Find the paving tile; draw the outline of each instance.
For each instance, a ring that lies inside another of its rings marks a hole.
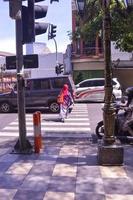
[[[57,159],[58,156],[56,155],[52,155],[40,154],[38,158],[38,159],[35,160],[35,163],[38,163],[44,161],[42,162],[51,163],[55,163]]]
[[[32,163],[27,163],[15,162],[17,163],[13,163],[10,168],[6,171],[6,174],[28,174],[31,169],[33,165]]]
[[[53,176],[65,176],[72,177],[76,177],[77,170],[77,166],[75,166],[67,164],[61,164],[63,163],[59,164],[56,164],[53,171]]]
[[[124,165],[129,165],[133,167],[132,156],[133,155],[125,155],[124,160]]]
[[[46,176],[43,176],[42,174],[40,175],[30,175],[26,176],[26,177],[21,186],[21,189],[26,190],[41,191],[46,191],[48,186],[50,177]]]
[[[0,162],[12,162],[16,161],[19,156],[20,155],[12,154],[6,154],[0,157]]]
[[[4,148],[0,148],[0,156],[5,155],[3,154],[9,153],[9,149],[11,149],[6,147],[7,148],[2,147]]]
[[[95,166],[81,165],[82,166],[78,165],[77,176],[79,177],[83,177],[81,178],[88,176],[88,177],[101,178],[101,174],[100,171],[99,166]]]
[[[71,193],[75,192],[76,182],[76,178],[72,177],[67,177],[53,176],[50,180],[50,182],[48,188],[49,191],[60,192],[73,192]]]
[[[106,195],[107,194],[125,194],[123,195],[128,194],[133,194],[133,186],[130,180],[131,179],[125,178],[103,178],[104,187]]]
[[[77,194],[80,190],[80,193],[86,193],[90,192],[95,193],[104,194],[104,191],[103,182],[101,178],[90,177],[86,176],[87,177],[77,177],[76,188],[76,192]]]
[[[43,153],[45,155],[58,155],[60,150],[60,147],[52,146],[44,146]]]
[[[93,155],[95,155],[97,152],[97,148],[95,144],[95,146],[90,144],[89,145],[89,149],[87,144],[87,146],[81,145],[79,147],[79,156]]]
[[[105,178],[128,178],[126,173],[123,167],[124,166],[107,166],[109,167],[103,166],[99,166],[101,173],[102,177]]]
[[[39,162],[38,164],[34,164],[34,165],[30,171],[29,175],[34,175],[32,174],[36,175],[39,174],[37,175],[41,174],[40,175],[42,174],[47,176],[51,176],[52,175],[55,164],[48,164],[45,162]]]
[[[55,192],[47,191],[43,200],[75,200],[75,194],[74,193],[66,192]]]
[[[15,161],[20,162],[20,161],[23,162],[27,162],[25,161],[29,162],[33,162],[31,161],[35,162],[33,161],[41,159],[40,158],[40,154],[33,154],[35,153],[27,155],[23,154],[21,154],[23,155],[19,154],[17,160]]]
[[[14,198],[16,191],[17,193],[17,189],[0,189],[0,200],[9,200],[13,199],[13,196]]]
[[[133,200],[133,195],[117,195],[113,194],[115,195],[106,195],[106,200]]]
[[[127,165],[129,166],[124,166],[125,171],[129,179],[130,177],[132,181],[133,179],[133,166]]]
[[[18,174],[20,175],[12,174],[14,175],[10,174],[5,174],[7,175],[1,175],[0,178],[0,188],[6,189],[10,188],[8,189],[17,189],[22,184],[25,177],[25,175],[22,175]]]
[[[105,195],[103,194],[98,194],[89,192],[87,193],[76,193],[76,195],[74,196],[76,196],[75,200],[105,200]]]
[[[67,155],[67,156],[71,155],[74,156],[78,156],[78,150],[77,146],[73,146],[75,145],[71,146],[73,145],[64,145],[61,149],[59,153],[59,156]]]
[[[85,165],[96,166],[97,164],[97,155],[89,155],[85,156],[80,156],[78,159],[78,165]]]
[[[21,189],[16,192],[18,193],[16,193],[14,198],[12,199],[17,200],[43,200],[43,198],[45,194],[45,192],[40,191],[38,192],[31,190],[32,191],[28,190],[21,190]]]
[[[57,159],[57,163],[60,164],[58,163],[62,164],[65,164],[78,165],[78,157],[70,155],[68,156],[59,156]]]
[[[13,164],[9,162],[4,163],[6,162],[0,162],[0,175],[1,175],[6,172],[8,168]]]

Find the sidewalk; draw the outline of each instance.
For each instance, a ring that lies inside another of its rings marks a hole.
[[[23,155],[17,154],[10,154],[16,142],[14,138],[0,137],[0,200],[13,200],[11,199],[20,200],[133,200],[133,162],[132,158],[133,154],[133,146],[124,146],[124,166],[111,166],[113,167],[98,166],[97,161],[97,144],[88,139],[56,138],[46,138],[43,140],[44,144],[40,154]],[[33,141],[31,138],[31,144]]]

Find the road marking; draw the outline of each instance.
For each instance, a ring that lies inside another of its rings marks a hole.
[[[88,119],[87,105],[84,104],[84,105],[79,104],[78,106],[76,105],[72,111],[68,116],[64,123],[60,122],[59,114],[41,114],[41,127],[42,135],[45,136],[52,137],[57,136],[62,137],[60,136],[71,137],[86,137],[90,136],[91,131],[89,117]],[[14,120],[16,121],[11,122],[8,126],[3,128],[0,133],[1,136],[19,136],[19,130],[18,119]],[[33,114],[28,114],[30,113],[26,114],[26,126],[27,136],[33,136],[34,134],[33,118]],[[79,111],[83,110],[82,111],[82,112]]]

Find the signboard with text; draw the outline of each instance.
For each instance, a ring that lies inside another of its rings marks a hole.
[[[23,58],[24,69],[34,68],[38,68],[38,54],[33,54],[31,55],[24,55]],[[16,56],[6,56],[6,70],[9,70],[16,69]]]

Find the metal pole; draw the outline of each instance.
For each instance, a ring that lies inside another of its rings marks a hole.
[[[26,138],[26,129],[25,110],[25,92],[24,79],[24,75],[23,58],[23,54],[22,35],[22,2],[23,1],[19,0],[19,9],[15,20],[16,24],[16,57],[17,75],[17,96],[18,112],[19,130],[19,139],[16,144],[14,148],[14,150],[18,153],[28,153],[31,148],[32,148],[30,144]]]
[[[104,131],[104,133],[103,142],[99,144],[98,149],[98,158],[99,164],[104,165],[119,165],[123,164],[123,147],[115,144],[115,138],[114,134],[115,124],[115,112],[112,101],[112,94],[113,90],[112,81],[112,75],[111,56],[111,27],[110,8],[110,0],[102,0],[102,7],[104,16],[103,19],[103,23],[104,39],[103,37],[104,45],[104,50],[105,70],[105,102],[103,110]]]
[[[3,94],[3,67],[2,63],[0,68],[1,76],[1,91]]]
[[[112,102],[112,93],[113,89],[112,82],[112,75],[111,56],[111,26],[110,9],[108,4],[107,6],[107,0],[104,0],[103,6],[104,14],[103,24],[104,44],[104,50],[105,68],[105,102],[103,110],[104,127],[105,131],[104,142],[106,144],[113,144],[115,141],[114,135],[115,117],[115,111]],[[110,0],[108,0],[108,1],[110,5]]]
[[[57,53],[57,43],[54,37],[53,39],[55,44],[56,56],[56,64],[58,64]]]

